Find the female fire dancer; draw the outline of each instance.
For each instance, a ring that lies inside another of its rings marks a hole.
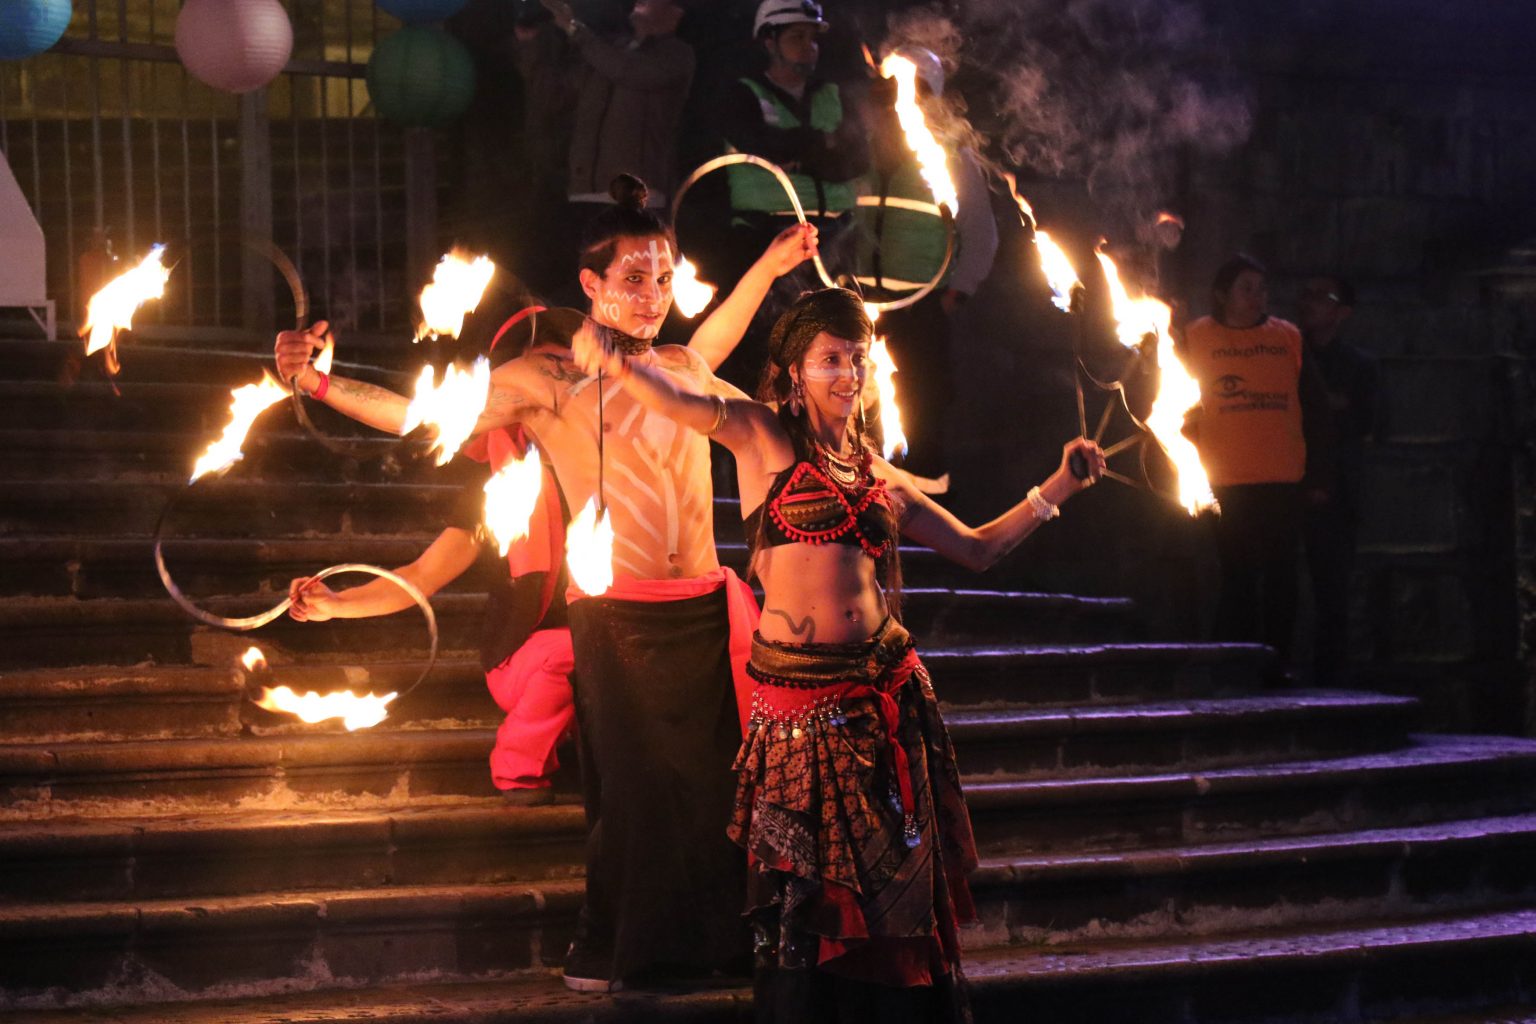
[[[757,954],[757,1014],[763,1021],[968,1019],[955,925],[973,914],[965,877],[977,860],[950,745],[929,679],[899,618],[898,536],[903,534],[970,568],[984,570],[1058,512],[1057,506],[1101,477],[1105,461],[1097,445],[1081,438],[1066,445],[1060,468],[1005,514],[979,528],[967,527],[917,489],[906,476],[872,453],[860,410],[872,326],[858,295],[829,288],[803,296],[775,324],[758,401],[685,391],[661,371],[653,354],[619,352],[589,328],[576,334],[577,363],[618,378],[641,403],[725,445],[736,457],[743,508],[766,601],[748,669],[755,685],[746,740],[737,759],[738,787],[730,834],[751,856],[748,905]],[[1089,476],[1079,481],[1067,468],[1074,452],[1086,458]]]
[[[734,788],[730,766],[741,736],[733,681],[745,685],[745,662],[757,611],[749,588],[719,565],[713,542],[713,507],[708,442],[659,414],[648,411],[611,380],[596,380],[575,367],[569,348],[547,343],[497,368],[479,431],[520,424],[549,459],[569,507],[579,510],[602,493],[614,533],[615,584],[601,596],[582,596],[569,604],[583,792],[588,819],[586,901],[564,971],[567,987],[604,992],[652,974],[707,972],[746,958],[749,943],[738,912],[745,864],[725,834]],[[652,345],[671,306],[675,244],[667,227],[644,208],[643,184],[623,175],[613,189],[616,206],[594,218],[581,245],[581,281],[594,319],[631,351],[648,353],[684,390],[740,395],[709,372],[738,341],[771,283],[815,252],[815,232],[797,227],[781,233],[686,347]],[[312,333],[286,332],[277,339],[278,371],[334,408],[375,427],[399,433],[408,404],[404,397],[361,382],[319,377],[307,362],[321,338]]]

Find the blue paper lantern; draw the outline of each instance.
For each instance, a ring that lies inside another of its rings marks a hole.
[[[382,10],[409,25],[442,21],[455,14],[465,6],[468,0],[377,0],[377,6]]]
[[[72,7],[70,0],[0,0],[0,59],[23,59],[46,51],[61,38],[71,19]]]
[[[394,122],[409,126],[435,126],[454,120],[466,109],[474,95],[475,79],[473,59],[465,46],[438,27],[406,26],[383,40],[377,45],[369,62],[366,79],[369,95],[378,114]]]

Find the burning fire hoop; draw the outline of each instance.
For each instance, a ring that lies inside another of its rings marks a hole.
[[[762,157],[745,153],[730,153],[713,158],[695,168],[675,191],[672,203],[672,220],[675,228],[684,197],[697,182],[714,171],[731,166],[748,165],[760,168],[772,175],[788,197],[797,219],[802,226],[810,222],[788,175],[780,166]],[[955,229],[953,214],[948,205],[940,203],[938,208],[946,231],[946,243],[944,256],[934,277],[917,289],[897,299],[865,303],[879,312],[895,310],[911,306],[934,291],[947,274],[954,255]],[[818,253],[811,258],[818,275],[826,287],[838,287]]]
[[[264,411],[282,400],[283,388],[271,376],[232,391],[231,422],[199,459],[188,482],[170,498],[158,519],[154,534],[154,560],[160,580],[174,602],[197,621],[220,628],[241,632],[253,630],[269,623],[288,610],[292,602],[287,597],[273,607],[253,616],[237,617],[221,616],[200,607],[190,600],[171,576],[164,555],[165,532],[173,512],[183,498],[204,479],[222,477],[241,457],[244,440],[256,418]],[[364,573],[389,580],[403,590],[421,610],[427,622],[430,650],[426,665],[417,678],[404,692],[410,692],[425,679],[435,665],[438,650],[439,636],[435,613],[426,597],[414,584],[390,570],[364,563],[345,563],[324,568],[313,579],[320,580],[344,573]]]
[[[164,553],[165,530],[172,512],[179,502],[196,484],[196,479],[174,495],[161,514],[155,531],[154,560],[160,580],[173,601],[194,619],[208,625],[237,632],[247,632],[264,626],[286,613],[292,603],[289,597],[257,615],[241,617],[221,616],[200,607],[188,598],[172,577],[166,564]],[[386,579],[402,589],[420,609],[426,621],[429,638],[429,651],[426,664],[414,681],[400,692],[401,697],[409,693],[422,683],[433,669],[438,656],[439,634],[435,613],[427,597],[412,583],[391,570],[364,563],[343,563],[324,568],[312,577],[317,581],[348,573],[360,573]],[[223,473],[209,474],[217,477]]]

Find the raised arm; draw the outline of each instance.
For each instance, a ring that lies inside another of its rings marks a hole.
[[[816,254],[818,234],[815,225],[795,225],[782,231],[738,282],[729,295],[696,330],[687,347],[701,355],[712,372],[719,367],[740,342],[763,300],[776,280]]]
[[[1049,518],[1049,506],[1059,506],[1101,478],[1104,467],[1104,456],[1096,443],[1079,437],[1065,444],[1061,462],[1055,472],[1039,485],[1039,497],[1046,507],[1041,509],[1027,497],[995,519],[978,527],[968,526],[920,491],[905,473],[880,460],[876,461],[877,471],[893,490],[899,492],[908,504],[901,532],[947,558],[978,572],[988,569],[1013,549]],[[1082,452],[1089,466],[1089,478],[1080,481],[1070,472],[1069,461],[1074,452]]]
[[[363,585],[340,591],[335,591],[309,577],[292,579],[289,590],[291,617],[299,621],[323,621],[333,618],[364,618],[388,614],[408,608],[414,603],[404,590],[388,579],[377,578]],[[450,527],[442,532],[414,562],[396,569],[397,573],[430,597],[473,565],[480,546],[472,533],[459,527]]]

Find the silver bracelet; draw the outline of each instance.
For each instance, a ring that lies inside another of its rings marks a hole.
[[[718,432],[725,422],[728,414],[728,408],[724,397],[716,394],[708,396],[716,405],[716,414],[712,425],[704,432],[707,436],[711,436]]]
[[[1060,515],[1060,508],[1044,498],[1039,486],[1034,486],[1029,491],[1026,499],[1035,518],[1040,522],[1046,522]]]

